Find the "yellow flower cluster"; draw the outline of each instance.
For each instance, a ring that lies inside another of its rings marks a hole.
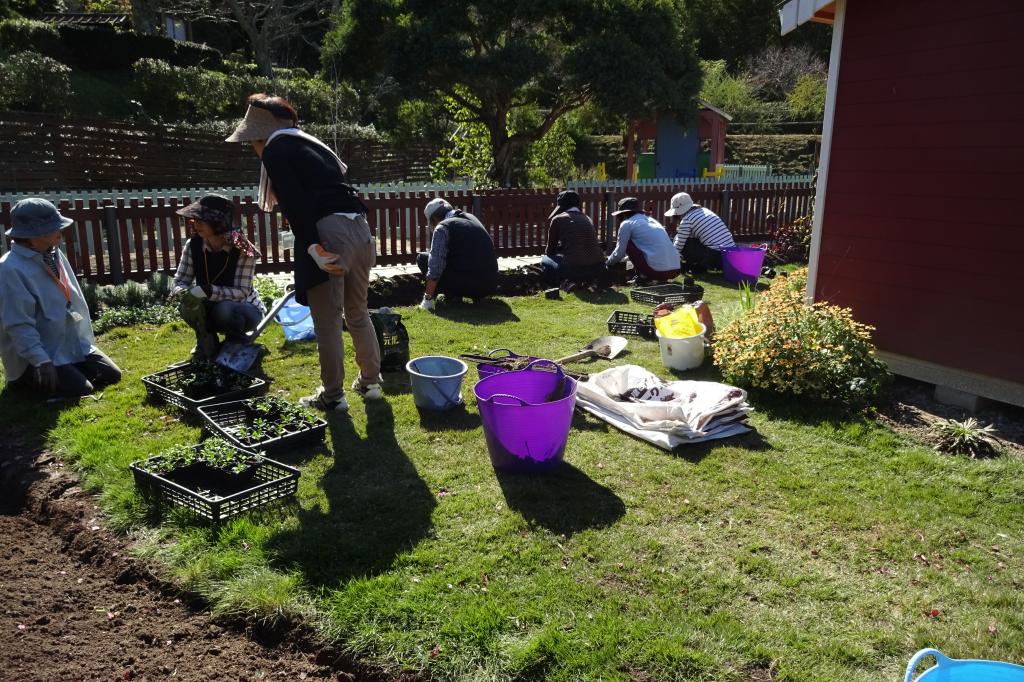
[[[870,337],[874,328],[854,321],[851,310],[824,303],[806,304],[804,299],[808,270],[802,269],[785,278],[778,278],[769,290],[760,296],[755,306],[717,333],[714,358],[726,381],[745,387],[776,393],[817,398],[824,400],[867,400],[875,394],[886,374],[884,366],[875,356]]]

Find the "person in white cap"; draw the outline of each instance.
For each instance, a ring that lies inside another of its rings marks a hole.
[[[698,274],[706,273],[709,268],[721,269],[722,265],[721,249],[736,245],[732,234],[724,222],[717,214],[695,203],[688,193],[682,192],[672,196],[670,209],[664,213],[666,217],[676,217],[678,221],[674,244],[679,254],[683,270]]]
[[[454,208],[448,201],[438,197],[428,202],[424,209],[424,214],[433,229],[430,252],[418,254],[417,264],[427,280],[420,308],[430,311],[434,310],[434,297],[440,293],[453,300],[469,297],[475,300],[494,294],[497,288],[498,265],[493,242],[484,225],[473,215]]]
[[[63,229],[73,224],[72,220],[63,216],[51,202],[38,198],[29,198],[18,202],[10,212],[11,228],[4,233],[13,240],[12,248],[0,259],[0,353],[7,383],[11,388],[27,390],[42,398],[78,398],[120,380],[121,372],[115,363],[97,348],[92,330],[89,310],[67,257],[57,246],[61,241]]]
[[[376,246],[366,217],[367,209],[346,179],[347,165],[322,141],[298,129],[298,114],[285,98],[260,93],[249,96],[247,113],[227,142],[250,142],[262,162],[259,195],[260,208],[269,212],[278,206],[287,219],[296,240],[294,263],[296,300],[309,306],[314,324],[320,363],[321,386],[313,395],[299,399],[302,404],[324,410],[347,411],[349,406],[344,394],[344,369],[343,320],[351,335],[360,372],[351,387],[366,400],[381,400],[380,350],[367,308],[369,274],[376,257]]]

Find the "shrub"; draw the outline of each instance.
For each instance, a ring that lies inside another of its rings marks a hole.
[[[827,66],[808,45],[796,45],[784,47],[772,45],[765,48],[750,60],[745,76],[751,85],[756,96],[769,101],[783,101],[803,77],[810,76],[824,78],[827,71]]]
[[[951,419],[939,422],[933,427],[938,437],[938,441],[935,446],[935,450],[955,454],[967,454],[973,459],[979,456],[989,456],[997,454],[993,442],[994,430],[992,425],[982,426],[973,417],[961,422]]]
[[[805,216],[798,219],[793,223],[778,229],[767,252],[767,256],[771,261],[782,264],[789,263],[797,263],[806,264],[809,259],[813,222],[812,216]]]
[[[101,334],[115,327],[124,326],[131,326],[141,324],[163,324],[177,320],[179,316],[176,305],[154,305],[147,307],[113,308],[103,311],[93,322],[94,333]]]
[[[15,109],[38,112],[64,112],[68,110],[72,91],[70,79],[70,68],[53,59],[35,52],[20,52],[0,63],[0,108]]]
[[[99,289],[99,285],[92,281],[79,279],[79,284],[89,311],[91,319],[96,319],[100,313]]]
[[[777,279],[770,290],[759,297],[753,309],[740,315],[717,334],[714,356],[725,380],[740,386],[784,395],[863,404],[876,394],[887,374],[883,363],[875,357],[870,338],[871,327],[854,321],[850,310],[823,303],[808,305],[803,301],[808,272],[804,269],[784,278]]]
[[[26,19],[7,19],[0,22],[0,53],[10,55],[26,51],[37,52],[65,63],[70,60],[70,54],[66,47],[61,43],[60,35],[55,25],[45,22]]]
[[[801,77],[787,96],[787,104],[792,118],[797,119],[819,121],[823,119],[826,99],[827,85],[827,79],[825,75],[813,74],[808,74]]]
[[[130,281],[123,284],[102,286],[99,290],[99,301],[105,308],[141,308],[151,306],[158,302],[146,284]]]
[[[223,60],[220,51],[204,44],[181,41],[174,44],[173,64],[186,67],[194,66],[210,69],[219,69],[223,67]]]
[[[162,272],[154,272],[146,282],[146,287],[156,303],[162,303],[166,302],[174,285],[173,277],[166,273]]]
[[[265,276],[255,276],[253,283],[254,287],[267,309],[270,309],[275,299],[279,298],[284,294],[284,290],[275,282],[273,278]]]

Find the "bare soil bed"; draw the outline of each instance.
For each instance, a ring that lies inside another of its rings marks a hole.
[[[220,622],[151,574],[144,565],[129,556],[125,539],[107,531],[89,497],[78,488],[75,480],[53,457],[16,454],[0,444],[0,679],[21,680],[240,680],[382,680],[394,678],[315,645],[311,637],[299,630],[284,633],[264,631],[254,624]]]

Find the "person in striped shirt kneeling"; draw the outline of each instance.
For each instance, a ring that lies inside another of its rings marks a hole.
[[[674,195],[671,200],[671,207],[664,215],[668,217],[679,217],[674,243],[679,254],[683,270],[698,274],[706,273],[711,268],[720,269],[722,265],[721,249],[735,246],[733,235],[722,219],[712,211],[695,203],[688,193],[682,192]]]

